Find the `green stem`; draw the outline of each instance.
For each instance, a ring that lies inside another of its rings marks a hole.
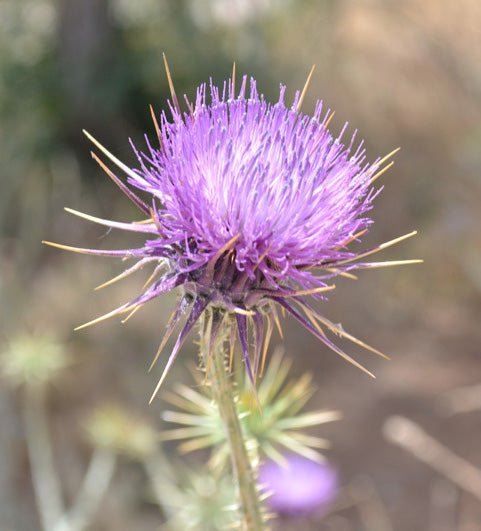
[[[220,415],[223,421],[230,450],[233,473],[239,489],[240,503],[244,521],[243,530],[248,531],[261,531],[265,529],[261,513],[259,497],[253,470],[250,462],[239,420],[235,400],[235,394],[230,376],[225,363],[225,353],[223,348],[225,343],[222,339],[225,335],[221,332],[211,355],[211,360],[207,362],[213,395],[219,409]],[[208,345],[210,334],[206,332],[203,344]],[[206,326],[204,330],[210,328]]]

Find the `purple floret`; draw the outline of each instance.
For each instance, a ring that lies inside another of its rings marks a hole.
[[[271,510],[282,516],[297,516],[315,513],[320,516],[328,510],[336,498],[339,486],[337,474],[333,467],[326,463],[317,463],[298,455],[293,454],[286,457],[287,463],[283,464],[272,461],[265,462],[260,468],[258,481],[264,491],[268,493],[266,504]]]

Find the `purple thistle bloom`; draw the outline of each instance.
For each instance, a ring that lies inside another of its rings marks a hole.
[[[285,87],[281,86],[278,102],[270,104],[257,92],[255,80],[244,77],[239,92],[235,88],[235,76],[220,89],[212,84],[199,86],[194,104],[187,101],[189,112],[181,111],[167,70],[172,93],[171,118],[163,111],[159,123],[152,112],[160,146],[154,148],[146,137],[148,150],[142,153],[134,147],[139,166],[134,170],[127,167],[90,135],[86,134],[99,150],[128,176],[126,185],[93,153],[94,158],[128,197],[149,218],[144,222],[120,223],[93,217],[70,210],[74,214],[110,227],[145,234],[144,244],[137,248],[109,251],[55,246],[89,254],[135,259],[136,263],[110,282],[123,278],[149,264],[154,264],[153,283],[137,298],[87,325],[117,314],[135,310],[141,305],[178,286],[182,286],[182,295],[170,321],[157,356],[185,312],[190,308],[186,323],[178,337],[159,385],[175,358],[187,335],[207,307],[215,309],[213,331],[218,331],[226,315],[236,324],[246,368],[251,379],[259,368],[261,355],[267,348],[274,322],[279,323],[276,311],[277,303],[325,344],[352,363],[371,374],[327,338],[321,326],[381,355],[318,313],[306,296],[324,300],[325,293],[335,287],[330,281],[338,275],[352,277],[351,270],[410,262],[369,263],[361,261],[364,257],[415,234],[410,234],[358,254],[346,247],[366,232],[372,221],[367,215],[376,193],[371,184],[385,170],[382,166],[389,156],[368,164],[362,142],[355,144],[356,132],[345,145],[342,140],[347,124],[336,139],[326,128],[332,115],[318,101],[313,117],[300,113],[301,94],[297,93],[292,107],[285,103]],[[249,355],[249,322],[253,324],[254,356]]]
[[[324,515],[336,498],[339,486],[337,473],[329,464],[316,462],[295,454],[287,456],[287,461],[285,465],[272,461],[265,462],[260,467],[258,480],[263,490],[270,494],[266,501],[268,507],[281,516],[299,516],[314,513]]]

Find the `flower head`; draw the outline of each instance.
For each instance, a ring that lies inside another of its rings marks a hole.
[[[322,463],[317,463],[296,454],[292,454],[286,457],[287,464],[280,464],[275,461],[267,461],[261,465],[259,472],[259,482],[270,495],[266,501],[270,509],[283,516],[293,516],[307,514],[315,512],[324,514],[336,498],[339,486],[337,474],[333,467],[326,462]]]
[[[307,297],[322,299],[335,286],[330,282],[338,275],[352,277],[351,270],[381,265],[363,262],[363,258],[414,233],[360,253],[349,250],[347,246],[366,232],[372,222],[368,215],[376,192],[372,186],[388,156],[368,164],[362,142],[356,143],[356,133],[345,143],[343,139],[347,124],[336,138],[328,131],[331,115],[319,101],[312,117],[299,111],[303,96],[298,92],[292,105],[285,103],[285,87],[281,86],[278,101],[270,104],[257,90],[255,80],[244,77],[238,91],[235,86],[235,75],[220,88],[212,84],[199,86],[194,103],[187,102],[188,112],[182,112],[167,69],[172,96],[169,116],[164,110],[159,123],[152,112],[160,146],[154,148],[148,140],[145,153],[134,147],[139,167],[133,170],[121,162],[87,132],[95,146],[127,175],[127,184],[122,181],[94,154],[95,159],[128,197],[148,218],[142,222],[122,223],[100,219],[70,210],[74,214],[110,227],[143,234],[146,238],[140,247],[120,250],[68,249],[86,253],[137,260],[135,264],[114,280],[121,278],[151,263],[155,266],[151,284],[137,298],[89,324],[117,314],[136,310],[141,305],[167,291],[182,285],[182,295],[167,328],[166,340],[185,312],[190,311],[166,366],[162,381],[187,335],[207,307],[215,309],[214,335],[223,319],[229,318],[237,328],[246,368],[252,381],[259,366],[261,352],[270,338],[273,322],[278,322],[275,308],[279,305],[328,346],[356,365],[361,366],[326,338],[321,326],[355,341],[353,337],[317,313]],[[249,321],[252,325],[255,346],[252,358],[249,354]]]

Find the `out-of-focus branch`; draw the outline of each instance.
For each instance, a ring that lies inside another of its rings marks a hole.
[[[41,385],[26,385],[24,399],[24,418],[27,448],[36,502],[43,530],[50,531],[55,528],[55,524],[59,521],[64,511],[60,484],[54,467],[52,447],[48,427],[45,400],[45,387]]]
[[[428,465],[464,490],[481,500],[481,470],[453,452],[428,434],[417,424],[402,416],[393,416],[388,418],[383,427],[383,432],[386,439],[406,450],[418,459]]]
[[[69,511],[64,515],[53,529],[56,531],[82,531],[88,526],[96,512],[111,481],[115,470],[117,459],[114,453],[104,449],[98,448],[93,454],[79,492],[73,505]]]

